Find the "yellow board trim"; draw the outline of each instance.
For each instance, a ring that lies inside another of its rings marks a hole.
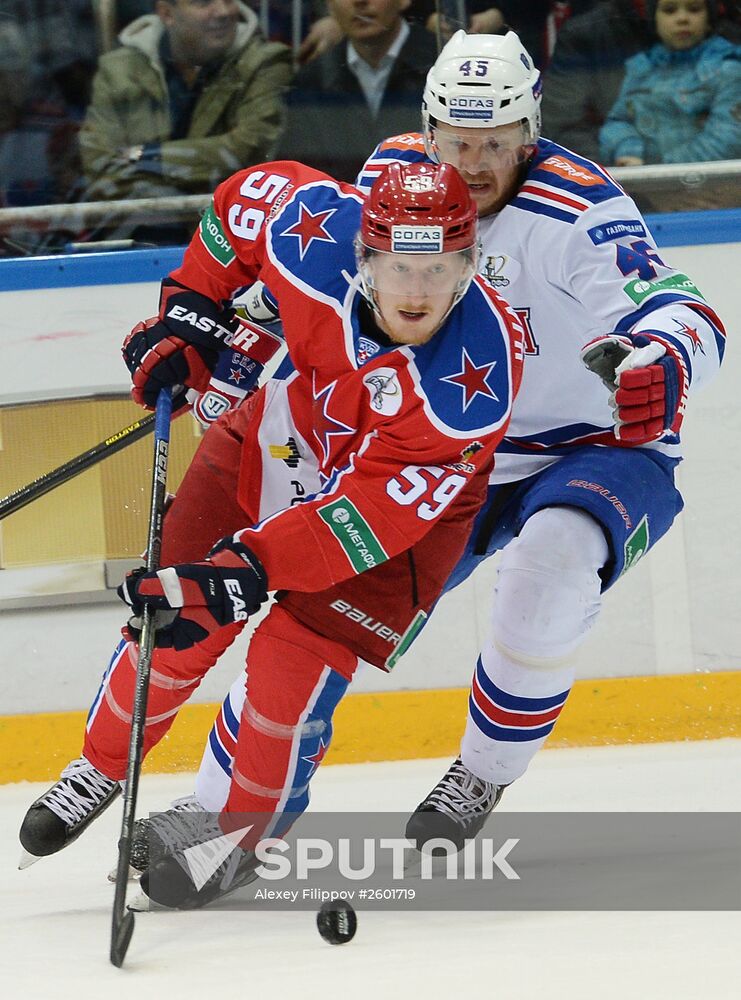
[[[620,678],[577,681],[555,729],[548,741],[548,747],[576,747],[741,737],[741,671],[700,674]],[[468,689],[444,689],[351,694],[339,705],[334,719],[335,736],[325,763],[348,763],[456,756],[466,716]],[[0,783],[49,780],[57,777],[64,764],[80,754],[85,712],[0,716]],[[144,769],[158,774],[196,770],[217,705],[197,704],[183,707],[169,735],[151,752]]]

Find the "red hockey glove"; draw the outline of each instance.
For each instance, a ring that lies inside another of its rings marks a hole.
[[[128,632],[137,641],[141,633],[141,617],[145,604],[156,611],[155,646],[173,648],[177,651],[188,649],[222,627],[247,620],[267,598],[267,577],[259,561],[246,546],[231,542],[223,566],[210,561],[168,567],[155,572],[137,570],[129,574],[117,591],[120,598],[132,608],[135,617],[129,620]]]
[[[123,358],[132,376],[132,395],[136,402],[150,409],[154,409],[159,391],[163,386],[178,386],[182,389],[174,393],[173,410],[181,408],[185,400],[185,386],[203,392],[218,359],[219,352],[230,345],[238,328],[233,309],[222,309],[209,298],[185,288],[171,279],[165,279],[162,284],[159,317],[137,324],[125,340],[122,350]]]
[[[598,375],[611,392],[610,401],[613,411],[616,438],[632,445],[642,445],[659,439],[666,434],[678,434],[683,419],[688,379],[685,365],[679,353],[648,334],[642,333],[636,336],[616,334],[596,338],[581,350],[582,361],[588,369]]]

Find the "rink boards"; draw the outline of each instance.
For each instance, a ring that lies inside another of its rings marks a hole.
[[[741,366],[734,342],[740,296],[729,276],[738,270],[741,211],[656,216],[650,223],[668,260],[691,275],[728,325],[729,349],[721,378],[691,401],[684,436],[686,460],[678,476],[686,510],[670,535],[609,594],[598,628],[577,655],[579,681],[549,745],[582,745],[738,735],[741,686],[741,627],[737,563],[741,538],[736,499],[741,483],[736,455],[741,426],[737,395]],[[95,691],[123,617],[108,588],[119,560],[136,554],[145,535],[144,497],[149,444],[144,441],[0,524],[0,618],[5,682],[0,695],[0,781],[45,780],[78,751],[84,709]],[[103,438],[138,414],[121,398],[129,384],[119,353],[123,332],[156,309],[158,279],[178,263],[180,249],[0,263],[0,288],[3,292],[3,363],[0,367],[0,496]],[[427,628],[391,676],[365,671],[341,707],[330,760],[347,762],[447,755],[455,750],[465,718],[466,690],[481,642],[486,637],[495,563],[490,560],[468,583],[446,598]],[[244,643],[233,648],[204,684],[151,764],[160,771],[194,767],[217,703],[244,661]],[[182,474],[198,438],[183,420],[174,474]],[[104,394],[113,400],[74,402],[78,397]],[[51,420],[37,416],[51,405]]]

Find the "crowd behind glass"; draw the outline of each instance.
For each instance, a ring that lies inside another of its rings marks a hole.
[[[455,27],[490,33],[507,24],[517,31],[544,74],[543,134],[610,167],[741,159],[741,2],[735,0],[502,0],[494,6],[484,0],[267,0],[116,0],[0,0],[0,174],[0,209],[206,193],[236,170],[274,157],[298,159],[351,182],[375,144],[388,136],[418,129],[424,78],[440,47]],[[0,210],[0,256],[58,252],[71,244],[118,236],[146,243],[183,242],[183,226],[133,224],[35,227],[3,226]],[[737,204],[737,185],[695,192],[695,201],[676,203],[679,208]],[[672,210],[667,200],[644,209]]]

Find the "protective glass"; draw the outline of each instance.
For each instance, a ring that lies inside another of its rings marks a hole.
[[[361,244],[359,256],[359,268],[362,279],[367,289],[374,293],[383,293],[405,298],[459,297],[465,290],[476,272],[476,253],[474,248],[439,254],[411,253],[395,253],[373,250]]]
[[[528,122],[524,121],[491,129],[471,128],[453,129],[449,126],[444,129],[434,126],[429,127],[429,144],[432,155],[440,162],[448,163],[462,171],[497,171],[515,167],[527,160],[531,154],[534,143]]]

